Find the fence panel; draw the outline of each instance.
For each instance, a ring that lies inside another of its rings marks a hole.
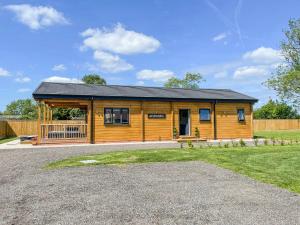
[[[0,137],[7,136],[7,137],[12,136],[31,135],[37,135],[37,121],[35,120],[9,120],[5,121],[0,121]],[[47,121],[47,123],[52,124],[85,124],[85,121],[77,120],[54,120],[52,121]]]
[[[254,131],[273,130],[291,130],[300,129],[300,120],[298,119],[265,119],[267,120],[262,119],[260,120],[254,120],[253,123],[254,127]]]
[[[7,124],[6,121],[0,121],[0,138],[3,137],[7,136],[6,135],[6,128]]]

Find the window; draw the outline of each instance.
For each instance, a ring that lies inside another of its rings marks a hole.
[[[210,121],[210,109],[200,109],[199,111],[200,121]]]
[[[104,123],[107,124],[128,124],[129,122],[129,109],[127,108],[104,108]]]
[[[238,117],[238,121],[245,121],[245,114],[244,109],[238,109],[237,112]]]

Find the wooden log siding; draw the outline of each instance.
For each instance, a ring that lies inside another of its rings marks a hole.
[[[191,136],[195,136],[195,128],[198,127],[200,134],[200,138],[207,139],[214,139],[214,123],[213,104],[202,102],[167,102],[145,101],[96,100],[94,109],[95,113],[95,143],[106,142],[139,141],[148,141],[171,140],[173,139],[173,126],[179,131],[179,109],[190,109],[190,124]],[[216,106],[217,128],[217,138],[221,139],[232,138],[252,138],[251,124],[252,123],[251,119],[252,112],[250,103],[217,103]],[[129,108],[129,124],[122,124],[118,125],[114,124],[104,124],[104,108]],[[210,109],[211,117],[211,121],[201,121],[199,115],[199,109],[204,108]],[[245,108],[245,122],[238,122],[237,113],[238,108]],[[166,118],[154,119],[148,118],[148,114],[165,114]]]
[[[220,139],[243,138],[252,138],[252,115],[251,104],[247,103],[217,103],[216,106],[216,110],[217,138]],[[238,121],[237,112],[238,109],[244,109],[245,113],[245,121]]]

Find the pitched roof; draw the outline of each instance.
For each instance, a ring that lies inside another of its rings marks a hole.
[[[193,90],[195,89],[173,88],[152,87],[136,86],[107,85],[93,85],[78,83],[58,83],[42,82],[32,95],[36,99],[59,98],[103,99],[132,99],[165,100],[208,100],[239,101],[256,102],[258,99],[227,89],[201,89]]]

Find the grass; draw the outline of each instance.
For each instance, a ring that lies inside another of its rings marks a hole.
[[[254,135],[258,138],[272,138],[279,139],[292,140],[300,140],[300,130],[280,130],[278,131],[256,131]]]
[[[214,164],[223,167],[266,183],[273,184],[291,191],[294,192],[300,193],[300,145],[291,145],[289,146],[272,146],[224,148],[188,149],[172,149],[150,150],[146,150],[124,151],[82,156],[74,157],[59,161],[53,162],[47,165],[46,168],[51,169],[69,167],[83,166],[87,165],[79,162],[83,160],[97,160],[97,162],[88,165],[118,165],[134,163],[170,162],[178,161],[195,161],[199,160]]]
[[[4,138],[0,139],[0,144],[3,144],[17,139],[17,137],[6,137],[8,138]]]

